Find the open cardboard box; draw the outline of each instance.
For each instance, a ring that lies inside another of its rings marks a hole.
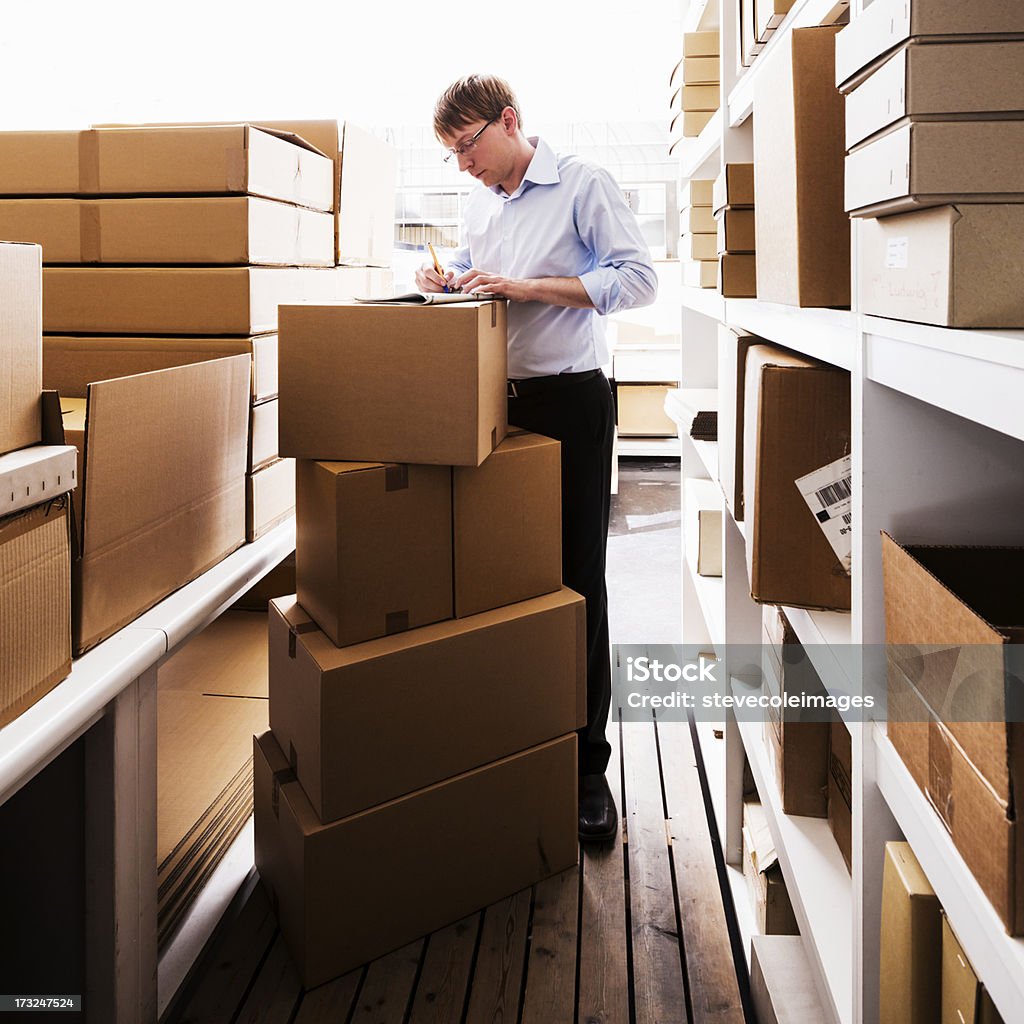
[[[235,356],[123,378],[89,383],[86,399],[61,399],[55,391],[44,392],[43,423],[48,443],[73,443],[79,451],[78,488],[73,501],[75,538],[72,572],[72,625],[74,653],[80,654],[125,625],[148,608],[215,564],[243,542],[245,527],[245,489],[251,360],[246,356]]]

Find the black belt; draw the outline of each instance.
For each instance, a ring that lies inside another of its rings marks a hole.
[[[536,377],[514,380],[510,378],[507,382],[507,398],[523,398],[542,393],[561,389],[590,380],[602,373],[600,369]]]

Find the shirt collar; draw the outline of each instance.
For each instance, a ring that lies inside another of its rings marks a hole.
[[[537,136],[528,137],[528,142],[534,147],[535,151],[522,182],[512,195],[508,196],[500,185],[491,186],[491,191],[503,198],[513,198],[523,192],[529,184],[547,185],[558,183],[560,179],[557,166],[557,158],[555,153],[545,141]]]

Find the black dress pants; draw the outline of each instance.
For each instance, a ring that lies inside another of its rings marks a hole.
[[[605,736],[611,693],[611,680],[607,596],[605,578],[614,419],[613,402],[608,380],[600,373],[588,380],[507,400],[509,424],[561,441],[562,473],[562,555],[564,584],[586,598],[587,654],[587,727],[578,730],[579,774],[605,773],[611,751]]]

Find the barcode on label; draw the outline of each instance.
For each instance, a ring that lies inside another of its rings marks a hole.
[[[847,513],[842,516],[842,520],[845,525],[850,525],[852,522],[852,513]]]
[[[823,507],[827,507],[852,497],[852,485],[851,478],[845,478],[814,492]]]

